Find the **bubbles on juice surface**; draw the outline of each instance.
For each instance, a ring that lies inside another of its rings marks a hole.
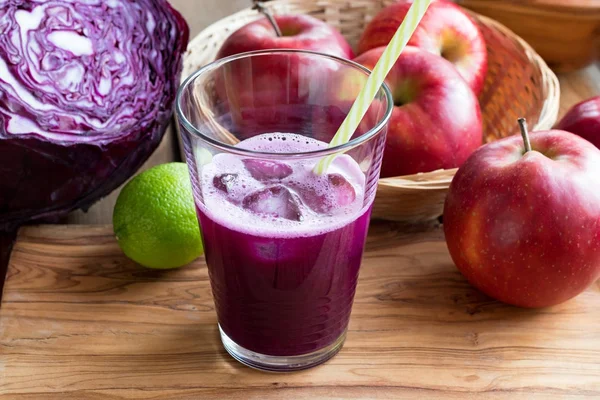
[[[320,141],[297,134],[283,133],[267,133],[242,141],[235,146],[243,149],[261,152],[276,153],[296,153],[313,151],[327,148],[328,144]]]

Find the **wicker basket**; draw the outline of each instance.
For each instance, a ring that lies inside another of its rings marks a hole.
[[[489,63],[486,85],[479,98],[484,120],[484,142],[518,133],[517,119],[525,116],[533,130],[550,129],[557,118],[559,106],[559,84],[555,75],[529,45],[502,25],[488,18],[469,12],[479,26],[487,42]],[[444,199],[456,169],[452,169],[399,177],[380,179],[372,217],[405,222],[417,222],[435,219],[442,214]],[[309,14],[337,27],[352,45],[356,43],[366,25],[379,10],[393,2],[393,0],[275,0],[268,3],[268,7],[274,14],[295,13]],[[202,66],[214,60],[216,53],[229,34],[259,16],[255,10],[246,9],[212,24],[190,42],[184,61],[184,78]]]

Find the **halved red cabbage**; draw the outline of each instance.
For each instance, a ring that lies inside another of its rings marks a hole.
[[[184,18],[164,0],[0,0],[0,231],[30,220],[60,216],[80,207],[84,209],[119,186],[137,170],[158,145],[170,120],[182,65],[182,56],[190,34]]]

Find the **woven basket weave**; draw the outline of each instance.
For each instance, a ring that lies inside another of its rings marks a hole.
[[[485,87],[479,97],[484,122],[484,141],[490,141],[518,133],[517,118],[526,117],[532,130],[550,129],[557,118],[559,106],[559,86],[557,78],[541,58],[528,44],[502,25],[488,18],[469,12],[478,25],[487,43],[489,64]],[[373,218],[410,222],[426,221],[439,217],[442,213],[444,199],[456,169],[452,169],[399,177],[380,179],[373,211]],[[275,14],[300,13],[312,15],[338,28],[352,45],[357,42],[366,24],[384,7],[394,2],[393,0],[275,0],[267,3],[269,9]],[[246,9],[219,21],[208,27],[190,42],[184,61],[184,78],[213,60],[223,42],[233,31],[260,16],[255,10]]]

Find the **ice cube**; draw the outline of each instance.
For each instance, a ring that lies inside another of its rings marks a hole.
[[[229,174],[227,173],[225,174],[218,175],[213,178],[213,185],[218,189],[226,193],[230,192],[236,183],[238,178],[238,174]]]
[[[323,214],[327,214],[332,210],[333,206],[332,202],[326,194],[319,194],[315,189],[301,185],[294,185],[293,187],[295,191],[299,194],[301,199],[306,206],[312,210],[318,213]]]
[[[337,208],[346,206],[352,203],[356,198],[356,194],[353,185],[349,182],[340,174],[330,174],[320,179],[327,180],[319,182],[321,187],[318,191],[312,187],[308,187],[301,184],[293,184],[293,188],[299,195],[304,204],[312,210],[321,214],[328,214]]]
[[[298,221],[302,220],[302,216],[297,198],[285,187],[281,185],[276,185],[258,191],[248,195],[244,198],[243,203],[244,208],[257,213],[290,220]]]
[[[354,202],[356,198],[355,190],[352,184],[345,179],[342,175],[338,174],[329,174],[328,179],[334,203],[338,206],[345,206],[350,204]]]
[[[293,169],[288,164],[265,160],[249,159],[244,159],[243,162],[246,168],[250,173],[254,179],[261,181],[281,180],[287,177],[293,173]]]

